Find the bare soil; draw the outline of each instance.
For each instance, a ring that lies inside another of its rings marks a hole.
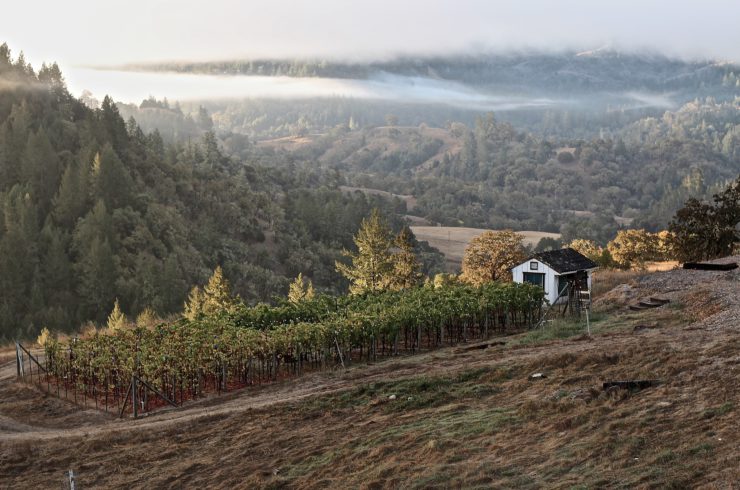
[[[542,330],[501,338],[507,343],[482,349],[451,348],[306,376],[273,385],[216,396],[137,420],[120,420],[96,411],[84,411],[14,380],[14,363],[0,364],[0,488],[59,488],[66,470],[74,469],[81,488],[571,488],[735,488],[740,478],[740,429],[737,419],[740,395],[737,383],[740,357],[740,272],[685,271],[679,269],[630,277],[633,298],[658,295],[672,302],[657,309],[629,313],[619,295],[593,315],[593,337],[587,337],[581,324],[559,323]],[[657,379],[659,385],[639,391],[602,390],[603,381]]]

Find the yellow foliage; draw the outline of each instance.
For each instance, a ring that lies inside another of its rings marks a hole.
[[[116,299],[114,304],[114,308],[108,318],[107,323],[107,328],[110,330],[116,330],[120,329],[125,328],[128,323],[128,320],[121,310],[120,305],[118,299]]]
[[[575,250],[585,256],[594,261],[598,261],[602,257],[603,249],[597,243],[592,240],[584,239],[575,239],[566,246]]]
[[[48,328],[44,327],[41,331],[39,336],[37,338],[37,344],[42,347],[46,345],[46,344],[52,337],[50,332]]]
[[[487,231],[472,240],[466,249],[463,261],[461,278],[465,281],[475,285],[479,285],[495,281],[512,281],[510,269],[525,259],[523,245],[523,236],[509,230],[502,231]]]
[[[299,273],[295,280],[290,284],[288,298],[291,303],[297,304],[305,301],[309,301],[313,299],[315,295],[315,293],[311,279],[304,279],[302,273]]]
[[[608,243],[607,247],[616,263],[622,267],[628,268],[634,266],[641,269],[647,261],[654,260],[658,254],[658,240],[657,236],[642,229],[637,230],[631,229],[629,230],[620,230],[612,241]]]
[[[154,326],[161,321],[157,315],[151,308],[147,307],[136,317],[136,325],[142,327],[149,328]]]

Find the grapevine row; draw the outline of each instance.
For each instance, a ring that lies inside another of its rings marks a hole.
[[[75,339],[65,344],[50,339],[45,346],[47,372],[53,383],[104,404],[120,405],[130,381],[134,375],[178,403],[210,392],[269,382],[311,370],[331,368],[343,364],[439,347],[482,338],[514,328],[530,327],[539,320],[543,298],[543,289],[527,284],[491,284],[480,287],[458,285],[435,288],[426,286],[401,291],[337,298],[323,297],[297,305],[260,306],[159,325],[149,330],[141,327],[97,334],[85,339]],[[145,388],[135,399],[141,400],[143,410],[154,408],[157,402],[148,397]]]

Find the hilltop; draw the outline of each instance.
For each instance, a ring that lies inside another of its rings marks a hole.
[[[391,76],[451,81],[488,89],[503,89],[519,92],[542,92],[567,94],[589,92],[642,90],[659,91],[693,91],[700,89],[707,92],[725,88],[730,94],[735,87],[723,82],[724,76],[737,70],[737,65],[710,60],[686,61],[654,53],[623,52],[613,49],[600,49],[589,51],[538,52],[526,51],[499,53],[459,53],[454,56],[405,56],[383,61],[345,62],[336,60],[264,59],[232,60],[223,61],[132,64],[123,67],[132,70],[231,75],[310,77],[349,79],[373,79]]]
[[[138,420],[117,420],[94,411],[76,412],[71,405],[14,382],[14,362],[3,364],[0,379],[0,475],[14,475],[1,484],[13,486],[56,486],[65,471],[74,467],[80,485],[86,488],[125,486],[136,488],[198,486],[226,488],[236,486],[319,488],[342,486],[377,488],[385,486],[436,487],[452,486],[551,487],[595,486],[604,488],[730,486],[740,478],[736,414],[740,396],[736,384],[740,302],[737,285],[740,273],[675,270],[636,275],[596,301],[592,339],[583,335],[583,326],[564,323],[504,338],[505,344],[483,348],[453,347],[327,373],[310,374],[288,381],[214,397]],[[655,379],[659,384],[640,391],[603,391],[604,380]],[[649,311],[629,312],[625,305],[655,294],[672,302]],[[531,379],[530,374],[541,372],[547,377]]]

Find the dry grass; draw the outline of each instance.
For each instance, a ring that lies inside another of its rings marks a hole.
[[[412,226],[411,229],[418,240],[427,241],[434,247],[440,250],[445,256],[452,270],[459,270],[464,254],[466,248],[471,240],[488,230],[484,229],[461,227],[423,226]],[[535,231],[516,231],[523,236],[525,245],[536,246],[540,239],[546,237],[559,239],[561,234]]]
[[[680,263],[677,261],[655,261],[651,262],[646,262],[644,269],[647,272],[652,272],[667,271],[675,269],[680,267]]]
[[[599,269],[593,272],[592,281],[592,297],[598,298],[621,284],[633,284],[636,279],[645,273],[643,272],[631,270],[607,269]]]
[[[715,277],[685,291],[672,290],[676,300],[668,307],[638,312],[600,313],[593,317],[593,337],[584,337],[582,324],[561,322],[542,332],[529,332],[505,338],[507,345],[480,350],[446,349],[297,379],[231,395],[138,421],[93,421],[88,429],[80,416],[64,412],[63,407],[37,408],[48,400],[30,389],[2,381],[0,390],[0,487],[46,488],[59,486],[64,471],[73,468],[84,488],[479,488],[731,488],[740,480],[737,411],[740,406],[740,389],[734,381],[740,344],[737,324],[724,323],[710,329],[694,324],[680,305],[718,281]],[[660,385],[637,392],[602,390],[604,380],[659,379]],[[59,426],[71,429],[46,438],[34,437],[37,428],[7,425],[20,417],[28,424],[43,419],[48,427]],[[545,372],[546,377],[531,381],[530,373]],[[633,331],[641,323],[656,327]],[[708,291],[717,296],[727,285]],[[725,309],[723,300],[711,303]]]
[[[86,437],[38,442],[15,442],[0,450],[3,474],[12,475],[7,485],[50,486],[58,484],[65,469],[75,468],[80,484],[92,488],[179,488],[183,487],[322,488],[457,488],[461,487],[542,488],[604,487],[609,488],[684,488],[698,485],[721,486],[735,481],[737,464],[735,416],[739,401],[737,389],[716,390],[723,378],[721,367],[703,366],[683,342],[669,349],[656,334],[636,335],[614,332],[591,340],[546,340],[515,348],[501,361],[503,350],[477,351],[453,360],[450,351],[420,358],[417,362],[455,363],[456,371],[442,369],[394,380],[363,383],[344,391],[235,414],[209,417],[165,429],[96,434]],[[604,393],[600,386],[602,380],[646,377],[663,379],[662,385],[639,392]],[[739,346],[737,339],[729,345],[702,349],[722,365]],[[533,382],[527,378],[533,372],[545,372],[547,377]],[[613,342],[620,342],[620,349],[607,349]],[[34,462],[44,460],[43,470]]]

